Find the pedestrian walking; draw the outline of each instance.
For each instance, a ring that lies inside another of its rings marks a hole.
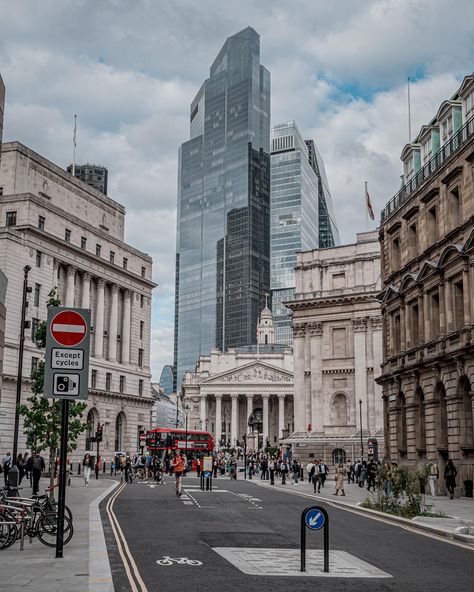
[[[345,497],[344,486],[344,478],[346,474],[346,470],[341,462],[336,469],[335,480],[335,490],[334,495],[338,495],[339,491],[341,491],[341,495]]]
[[[393,486],[393,484],[392,465],[389,463],[385,463],[385,472],[386,472],[384,484],[384,488],[385,496],[389,498],[392,494]]]
[[[286,478],[289,471],[288,461],[284,460],[281,463],[280,470],[282,479],[281,483],[282,485],[286,485]]]
[[[12,464],[12,460],[11,453],[7,452],[6,456],[3,457],[2,461],[2,465],[4,476],[4,480],[5,486],[8,486],[8,475]]]
[[[175,452],[175,457],[171,461],[171,465],[174,471],[176,483],[176,495],[181,497],[182,493],[182,476],[184,472],[185,468],[185,464],[183,459],[179,450]],[[215,466],[217,471],[217,463]]]
[[[93,466],[93,460],[90,454],[86,453],[84,457],[82,462],[83,468],[84,484],[85,486],[89,486],[89,482],[91,473]]]
[[[27,467],[29,456],[28,452],[26,452],[23,454],[24,474],[25,478],[28,480],[30,480],[30,485],[32,484],[31,479],[30,471],[27,468]]]
[[[359,487],[364,487],[367,477],[367,465],[366,461],[362,461],[360,469],[358,483]]]
[[[298,482],[300,474],[300,465],[297,459],[294,459],[292,464],[292,468],[294,484],[298,486]]]
[[[319,471],[321,483],[322,487],[324,487],[324,484],[327,477],[328,472],[328,468],[326,464],[324,463],[322,459],[320,459],[319,462]]]
[[[376,476],[377,466],[373,461],[370,461],[367,466],[367,488],[370,493],[371,488],[375,493],[375,480]]]
[[[45,462],[43,457],[42,457],[37,450],[28,460],[29,468],[32,474],[33,482],[33,495],[38,494],[39,490],[39,484],[42,472],[45,470]]]
[[[451,501],[454,497],[454,489],[456,486],[456,481],[457,471],[452,460],[453,459],[449,459],[445,468],[444,475],[447,490],[448,490]]]
[[[271,485],[273,485],[275,476],[276,464],[275,459],[272,457],[269,462],[269,470]]]
[[[428,479],[432,498],[433,502],[436,498],[436,485],[439,478],[439,468],[437,463],[435,459],[431,458],[428,462],[427,466],[428,470]]]

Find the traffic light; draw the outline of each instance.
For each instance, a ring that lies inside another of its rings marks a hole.
[[[97,426],[96,432],[95,435],[95,441],[97,442],[101,442],[102,440],[103,430],[103,426],[99,423]]]

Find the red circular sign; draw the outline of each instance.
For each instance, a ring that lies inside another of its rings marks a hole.
[[[146,434],[140,434],[140,442],[146,442]]]
[[[87,333],[87,324],[81,314],[71,310],[67,310],[58,313],[53,319],[50,325],[50,331],[52,336],[56,342],[63,346],[77,346],[83,341]]]

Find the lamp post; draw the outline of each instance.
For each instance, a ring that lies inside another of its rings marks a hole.
[[[248,478],[247,477],[247,462],[246,464],[247,456],[247,435],[245,434],[243,435],[244,445],[244,479]]]
[[[362,416],[362,399],[359,399],[360,420],[360,435],[361,455],[361,461],[363,460],[364,452],[363,439],[363,435]]]
[[[185,414],[185,455],[187,461],[187,452],[188,432],[188,413],[190,409],[189,404],[188,406],[187,402],[184,408]]]
[[[8,475],[8,488],[14,490],[18,487],[19,481],[19,473],[17,465],[19,426],[19,406],[21,402],[22,375],[23,371],[23,362],[25,335],[25,322],[26,310],[28,305],[27,300],[27,294],[32,291],[28,284],[28,275],[31,269],[30,265],[25,265],[24,270],[23,289],[21,315],[18,366],[16,392],[16,401],[14,427],[13,450],[12,465]]]
[[[255,423],[255,418],[253,413],[251,413],[248,419],[248,425],[251,431],[251,432],[253,436]],[[253,478],[252,477],[251,471],[249,471],[249,479]]]

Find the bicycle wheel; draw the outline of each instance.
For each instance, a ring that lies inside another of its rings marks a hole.
[[[54,512],[41,516],[36,525],[36,534],[39,540],[45,545],[49,547],[56,547],[57,529],[57,516]],[[64,546],[70,541],[73,535],[73,526],[71,521],[66,516],[64,517],[63,542]]]
[[[56,500],[51,501],[51,499],[48,503],[48,506],[43,510],[47,513],[57,513],[58,509],[58,504]],[[71,522],[73,521],[73,517],[72,513],[70,509],[66,504],[65,506],[65,515]]]
[[[12,518],[8,516],[0,516],[0,550],[5,549],[9,547],[16,541],[17,535],[17,529],[16,524],[12,524]]]

